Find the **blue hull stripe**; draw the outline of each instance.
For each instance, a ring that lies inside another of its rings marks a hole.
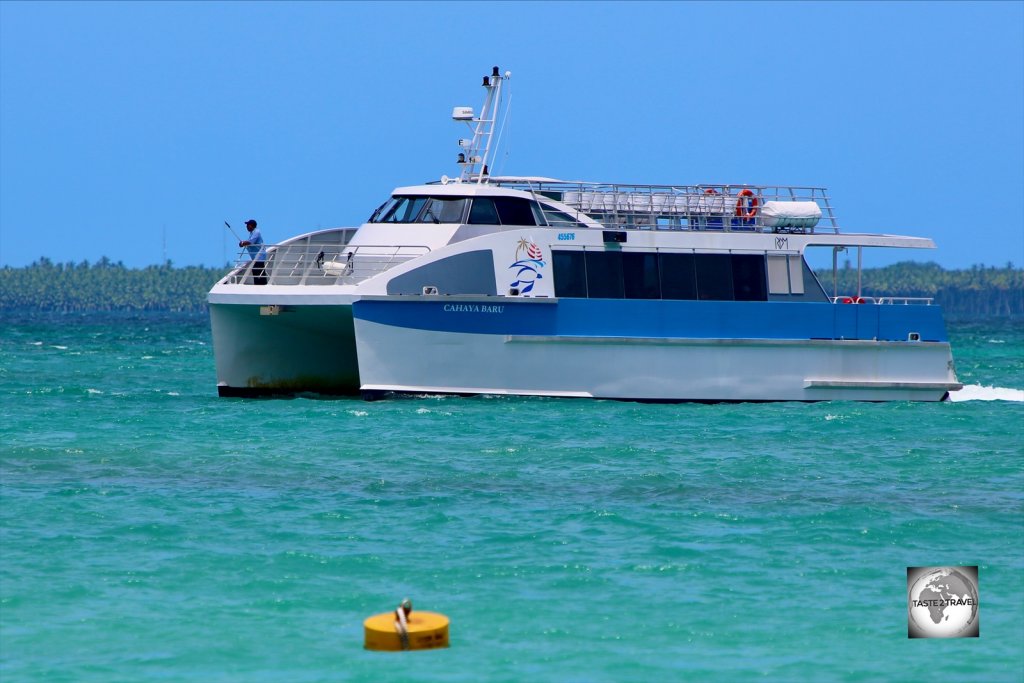
[[[765,302],[580,299],[561,299],[556,304],[533,303],[504,298],[483,297],[475,300],[448,301],[431,298],[412,300],[358,300],[353,305],[354,318],[397,327],[457,333],[597,337],[783,339],[875,339],[887,341],[906,341],[910,332],[917,332],[922,341],[948,341],[940,306]]]

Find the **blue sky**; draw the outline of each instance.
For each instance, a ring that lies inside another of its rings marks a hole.
[[[931,236],[939,243],[936,251],[871,252],[866,266],[911,259],[951,266],[1024,264],[1024,3],[350,3],[199,2],[117,3],[0,1],[0,265],[23,266],[44,255],[59,262],[109,257],[133,267],[157,263],[220,265],[235,252],[223,222],[257,218],[269,243],[315,228],[360,224],[394,187],[456,174],[456,141],[466,130],[449,119],[452,106],[481,103],[480,77],[494,65],[511,71],[512,114],[505,152],[492,171],[610,182],[677,184],[710,182],[828,186],[844,230]]]

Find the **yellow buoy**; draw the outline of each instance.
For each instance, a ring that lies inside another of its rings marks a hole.
[[[395,611],[370,616],[364,622],[364,646],[366,650],[386,651],[417,650],[449,647],[449,619],[444,615],[432,612],[422,611],[413,612],[411,602],[406,599]]]

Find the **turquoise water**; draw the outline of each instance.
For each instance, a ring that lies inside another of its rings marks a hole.
[[[7,316],[0,323],[0,681],[619,681],[652,680],[1021,681],[1024,677],[1024,424],[1024,387],[1024,325],[997,323],[950,326],[958,369],[969,399],[941,404],[800,404],[666,405],[526,398],[413,398],[366,403],[356,400],[237,400],[216,398],[208,321],[200,316]],[[912,640],[906,637],[906,566],[980,565],[980,639]],[[362,619],[392,609],[407,595],[417,607],[451,617],[451,649],[408,653],[375,653],[362,650]]]

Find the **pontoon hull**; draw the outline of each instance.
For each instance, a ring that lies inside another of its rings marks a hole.
[[[348,395],[358,393],[360,384],[353,327],[351,305],[297,305],[275,306],[211,303],[210,309],[219,396],[250,397],[312,393],[330,395]]]

